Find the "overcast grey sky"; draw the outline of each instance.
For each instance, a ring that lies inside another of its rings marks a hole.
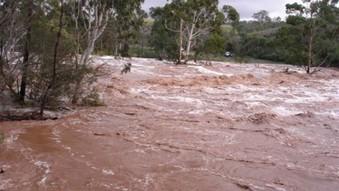
[[[275,17],[279,16],[283,18],[285,17],[285,5],[288,3],[299,2],[302,0],[219,0],[221,6],[226,4],[234,6],[239,12],[241,16],[242,19],[249,19],[252,17],[253,13],[257,12],[261,10],[267,10],[270,14],[271,17]],[[143,7],[146,11],[147,10],[151,7],[162,6],[168,1],[165,0],[145,0]]]

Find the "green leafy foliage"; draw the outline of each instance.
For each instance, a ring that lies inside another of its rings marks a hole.
[[[153,8],[151,11],[151,15],[154,20],[151,39],[151,44],[157,53],[159,58],[174,59],[181,63],[182,55],[184,55],[186,62],[191,56],[193,51],[198,51],[202,46],[202,40],[208,38],[207,36],[212,32],[219,30],[225,19],[223,14],[218,9],[218,0],[189,0],[185,1],[175,0],[161,8]]]
[[[178,21],[174,18],[168,16],[170,13],[170,9],[167,7],[161,8],[157,7],[159,8],[155,8],[151,9],[151,16],[154,20],[153,26],[151,32],[151,36],[150,43],[154,50],[155,50],[156,54],[159,59],[175,59],[177,56],[178,48],[177,35],[176,33],[171,31],[166,28],[168,24],[170,24],[172,28],[174,25],[177,25]]]
[[[69,103],[77,97],[87,98],[89,97],[97,103],[94,95],[86,96],[87,92],[82,90],[81,86],[89,85],[95,82],[97,71],[90,64],[90,56],[93,52],[98,40],[106,29],[113,31],[117,41],[112,41],[108,39],[110,32],[100,40],[109,43],[114,43],[114,47],[120,46],[119,53],[128,56],[128,43],[136,38],[138,32],[144,21],[146,14],[141,9],[142,0],[66,0],[24,0],[13,1],[1,0],[0,5],[0,77],[1,81],[0,86],[0,91],[9,91],[14,97],[18,96],[23,105],[29,102],[33,106],[39,106],[42,117],[44,107],[56,108],[62,103]],[[85,95],[75,96],[78,92]],[[105,50],[103,42],[101,48]]]
[[[252,57],[257,58],[283,62],[298,65],[305,66],[310,72],[310,67],[325,66],[338,66],[338,54],[339,44],[338,35],[339,19],[338,8],[335,2],[331,3],[325,0],[323,1],[308,1],[307,4],[301,4],[295,3],[286,5],[286,11],[289,15],[287,18],[285,23],[280,23],[277,28],[277,30],[272,30],[272,33],[266,33],[267,29],[252,33],[245,32],[245,37],[244,41],[246,54]]]

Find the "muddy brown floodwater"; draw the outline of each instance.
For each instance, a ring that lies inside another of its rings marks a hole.
[[[153,191],[220,191],[254,190],[299,191],[339,191],[339,71],[331,69],[324,69],[312,76],[304,75],[301,69],[290,66],[290,74],[283,73],[284,65],[215,63],[211,66],[173,66],[155,60],[137,59],[126,61],[118,61],[108,57],[96,57],[95,64],[105,64],[104,69],[107,75],[101,77],[97,85],[106,104],[105,107],[81,109],[55,121],[36,121],[4,122],[0,123],[0,129],[6,137],[0,148],[0,167],[5,172],[0,174],[0,190],[9,191],[13,190],[82,191],[90,190]],[[127,62],[132,62],[132,73],[120,76],[121,66]]]

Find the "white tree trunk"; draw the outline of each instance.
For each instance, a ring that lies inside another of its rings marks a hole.
[[[194,31],[195,29],[195,24],[194,22],[191,26],[188,37],[188,39],[186,53],[186,60],[190,59],[189,58],[192,44]]]
[[[77,63],[76,62],[76,66],[79,70],[85,68],[88,64],[91,56],[95,48],[96,41],[97,41],[104,31],[107,25],[108,20],[111,12],[110,12],[109,8],[98,3],[91,5],[85,5],[85,8],[80,10],[84,13],[81,14],[82,18],[77,17],[73,17],[78,24],[78,19],[84,19],[85,21],[84,26],[86,30],[87,35],[86,39],[86,46],[84,50],[80,55],[80,59],[76,59]],[[78,102],[79,93],[81,86],[81,84],[85,76],[81,72],[77,80],[72,102],[75,103],[74,104]],[[77,1],[78,5],[81,5],[81,1]],[[81,33],[78,30],[77,33]],[[79,48],[81,46],[78,44]]]
[[[180,38],[179,42],[180,40],[179,45],[179,58],[178,63],[181,64],[182,58],[183,42],[183,27],[184,23],[183,19],[180,19],[180,25],[179,38]]]

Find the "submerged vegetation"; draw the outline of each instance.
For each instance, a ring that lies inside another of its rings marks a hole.
[[[24,105],[28,102],[39,109],[40,118],[43,118],[45,108],[56,108],[64,104],[72,104],[89,103],[88,98],[95,94],[90,87],[95,83],[97,69],[91,65],[91,58],[99,39],[108,28],[112,30],[112,26],[120,26],[113,29],[120,31],[127,31],[122,27],[129,26],[128,19],[133,20],[141,10],[141,0],[110,1],[106,0],[92,1],[72,0],[68,1],[50,0],[44,1],[38,0],[12,1],[2,0],[0,4],[0,87],[1,93],[9,92],[16,102]],[[119,40],[130,37],[119,33]],[[125,21],[121,24],[115,23]]]
[[[1,145],[4,141],[5,137],[4,133],[0,131],[0,143]]]

